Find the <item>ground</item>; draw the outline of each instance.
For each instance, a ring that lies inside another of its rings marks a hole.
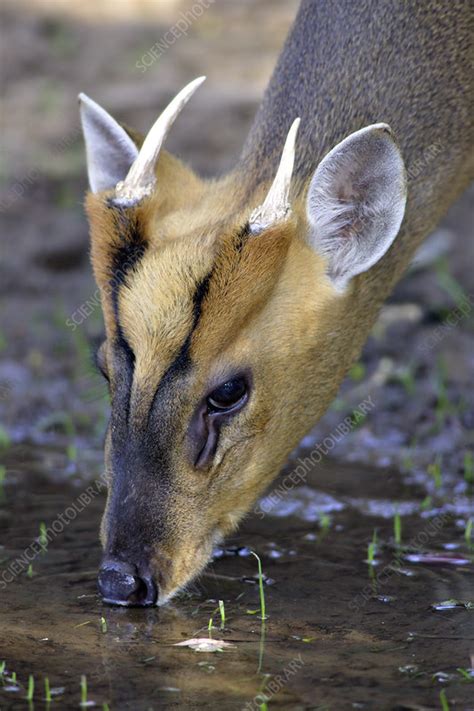
[[[87,228],[81,203],[87,183],[75,96],[83,90],[127,123],[145,130],[169,98],[194,75],[206,74],[209,80],[173,129],[167,145],[204,175],[221,174],[235,161],[296,8],[295,0],[217,0],[201,13],[199,4],[131,0],[71,3],[66,0],[10,1],[2,4],[2,165],[0,177],[0,451],[0,544],[2,631],[0,655],[6,662],[0,709],[20,706],[30,672],[39,686],[47,675],[69,704],[79,703],[79,677],[87,675],[91,698],[112,708],[244,708],[264,689],[270,708],[439,708],[442,689],[453,708],[469,708],[469,680],[457,670],[472,667],[474,614],[464,606],[473,600],[469,520],[473,518],[474,372],[474,255],[472,190],[454,206],[385,307],[357,365],[353,368],[332,408],[294,454],[275,487],[201,581],[165,612],[105,610],[96,596],[94,578],[100,552],[96,536],[104,495],[102,489],[27,566],[23,554],[44,521],[48,526],[99,477],[107,401],[104,384],[90,365],[90,347],[102,334],[102,320],[89,265]],[[210,633],[234,642],[235,647],[213,656],[170,646],[186,637],[207,636],[209,616],[220,627],[217,599],[223,599],[228,613],[225,628]],[[268,617],[264,629],[259,618],[256,564],[249,547],[261,554],[264,571],[274,584],[265,586]],[[321,460],[293,486],[287,476],[320,444]],[[365,562],[375,529],[378,537],[374,567]],[[430,605],[451,597],[460,605],[436,611]],[[193,11],[186,28],[179,30],[180,13]],[[350,432],[340,437],[338,426],[350,416]],[[360,418],[360,403],[370,397],[373,406]],[[7,681],[16,670],[20,684]],[[399,524],[404,546],[395,540]],[[10,568],[20,557],[19,574]],[[392,569],[381,579],[377,571]]]

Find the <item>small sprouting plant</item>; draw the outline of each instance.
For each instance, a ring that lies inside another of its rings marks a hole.
[[[27,571],[26,573],[27,577],[31,579],[33,576],[33,567],[31,563],[28,566]]]
[[[39,527],[40,529],[39,538],[38,540],[44,551],[46,550],[48,545],[48,541],[46,525],[44,522],[41,522]]]
[[[74,463],[77,461],[77,453],[78,455],[77,446],[73,443],[69,443],[67,446],[66,451],[67,457],[69,461],[69,462]]]
[[[470,683],[474,683],[474,673],[472,669],[468,669],[458,668],[455,670],[462,676],[464,680]]]
[[[108,628],[106,619],[102,616],[101,615],[100,621],[100,625],[102,633],[106,633]]]
[[[463,465],[464,473],[464,478],[469,487],[470,486],[474,485],[474,454],[470,451],[466,451],[464,455]]]
[[[213,615],[211,615],[210,619],[209,617],[208,628],[208,633],[209,639],[212,639],[213,618]]]
[[[377,548],[377,531],[378,530],[374,529],[373,536],[371,541],[368,545],[367,554],[367,561],[370,566],[373,566],[375,563],[375,556]]]
[[[321,531],[321,532],[324,536],[329,530],[331,525],[331,520],[330,516],[326,513],[322,513],[320,516],[319,520],[319,524]]]
[[[82,674],[80,683],[81,695],[81,701],[80,705],[84,707],[88,705],[87,696],[88,696],[87,683],[87,679],[85,675],[83,675]]]
[[[224,600],[219,600],[219,609],[221,620],[221,629],[222,631],[225,627],[225,619],[226,621],[225,612]]]
[[[442,711],[450,711],[449,703],[448,702],[445,689],[442,689],[439,695],[440,703]]]
[[[46,677],[44,679],[45,699],[47,703],[51,702],[52,699],[50,686],[49,679],[50,678]]]
[[[348,373],[350,379],[356,382],[360,382],[364,378],[366,371],[364,364],[360,362],[356,362],[358,363],[353,364]]]
[[[473,545],[474,523],[474,519],[470,517],[466,523],[466,524],[464,535],[465,540],[469,548]]]
[[[11,443],[10,437],[9,436],[5,429],[1,426],[0,427],[0,450],[4,449],[4,450],[8,449]]]
[[[452,409],[448,394],[447,381],[447,371],[445,363],[440,359],[437,365],[436,384],[437,382],[437,400],[435,409],[438,429],[441,429]]]
[[[416,390],[416,383],[414,373],[412,368],[408,367],[401,370],[398,375],[399,382],[401,383],[405,390],[408,395],[413,395]]]
[[[423,500],[420,505],[420,510],[423,511],[427,510],[432,504],[432,497],[428,495]]]
[[[2,661],[1,663],[0,661],[0,676],[3,676],[5,673],[6,665],[6,661]]]
[[[26,699],[30,702],[33,700],[34,694],[34,685],[35,687],[34,679],[33,675],[29,675],[27,693]]]
[[[401,516],[397,511],[394,516],[394,539],[397,546],[401,546],[402,536],[402,527]]]
[[[470,299],[469,298],[462,286],[456,278],[454,278],[450,272],[446,258],[442,257],[437,261],[436,270],[438,282],[442,289],[450,296],[457,306]]]
[[[266,613],[264,587],[262,567],[260,557],[253,551],[250,553],[257,559],[258,567],[258,577],[259,589],[260,601],[261,619],[264,620],[266,619]]]
[[[438,455],[433,463],[428,466],[427,470],[429,474],[433,477],[435,486],[436,488],[440,488],[442,483],[442,462],[441,457],[442,456]]]

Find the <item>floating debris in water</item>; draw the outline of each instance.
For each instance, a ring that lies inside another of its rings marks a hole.
[[[187,647],[197,652],[220,652],[227,648],[233,647],[234,645],[228,642],[221,640],[206,638],[191,638],[193,639],[186,640],[182,642],[176,643],[172,646]]]
[[[215,560],[228,557],[233,557],[237,556],[242,557],[250,557],[250,549],[244,546],[230,546],[228,547],[217,547],[213,550],[212,557]]]
[[[439,671],[441,672],[437,672],[432,675],[432,679],[439,682],[440,683],[448,683],[453,680],[457,678],[456,675],[445,672]]]
[[[412,676],[417,675],[419,672],[419,667],[416,665],[403,665],[405,666],[400,666],[398,669],[400,673],[405,674]]]
[[[401,575],[403,575],[407,577],[415,577],[416,575],[415,571],[405,568],[400,567],[393,565],[389,567],[389,571],[390,570]]]
[[[420,554],[411,553],[404,556],[404,558],[407,562],[414,563],[418,563],[432,565],[432,564],[441,565],[453,565],[458,566],[469,565],[471,561],[468,559],[459,555],[451,555],[444,553],[439,553],[433,552],[431,553],[418,553]]]
[[[348,503],[362,515],[380,517],[387,519],[393,519],[396,515],[401,516],[407,516],[412,515],[418,512],[419,504],[415,501],[394,501],[382,499],[349,498]]]
[[[246,576],[241,578],[241,582],[244,582],[250,584],[259,584],[259,577],[257,573],[256,575],[252,576]],[[262,581],[264,585],[271,585],[275,584],[275,580],[271,578],[267,577],[263,572],[262,579]]]
[[[286,490],[283,496],[277,492],[269,495],[260,500],[259,505],[260,512],[263,514],[268,514],[274,517],[285,517],[294,516],[305,521],[312,522],[320,521],[321,523],[328,520],[324,516],[331,512],[344,510],[345,506],[342,502],[336,500],[333,496],[316,490],[306,485],[301,485],[291,490]]]
[[[453,599],[449,599],[444,601],[433,603],[430,606],[431,609],[439,611],[454,609],[459,609],[474,610],[474,602],[470,601],[463,602]]]
[[[276,559],[281,558],[283,555],[284,554],[280,551],[275,549],[271,549],[267,554],[269,558]],[[294,552],[290,551],[289,554],[290,555]]]
[[[374,598],[383,603],[390,603],[396,601],[397,598],[395,596],[385,595],[378,595]]]

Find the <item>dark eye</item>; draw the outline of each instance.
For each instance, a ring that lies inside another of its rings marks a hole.
[[[210,410],[217,411],[224,411],[232,408],[243,401],[247,394],[247,384],[245,378],[237,377],[222,384],[211,393],[207,398],[207,403]]]

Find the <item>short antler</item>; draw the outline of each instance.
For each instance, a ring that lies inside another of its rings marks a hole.
[[[296,138],[300,122],[300,118],[296,118],[293,123],[288,133],[277,172],[273,183],[263,203],[252,212],[249,222],[251,232],[257,234],[276,222],[283,220],[288,216],[291,208],[289,200],[289,195],[294,163]]]
[[[163,143],[174,121],[193,94],[204,81],[206,77],[202,76],[196,79],[183,88],[162,113],[148,133],[137,157],[133,163],[125,179],[116,185],[116,195],[118,200],[130,203],[136,203],[153,192],[156,183],[155,166]]]

